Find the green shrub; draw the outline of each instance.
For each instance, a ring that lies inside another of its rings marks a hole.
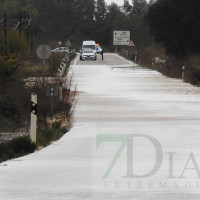
[[[64,134],[68,132],[70,130],[65,127],[61,127],[59,130]]]
[[[15,155],[12,149],[10,149],[8,143],[4,143],[6,144],[0,144],[0,162],[10,159],[15,157]]]
[[[28,153],[32,153],[34,152],[36,148],[36,144],[31,141],[30,137],[26,136],[22,137],[16,138],[12,140],[11,140],[9,144],[11,149],[15,152],[15,154],[19,155],[23,155]]]
[[[3,131],[10,130],[14,130],[20,127],[22,123],[21,118],[22,115],[21,114],[22,110],[21,107],[15,99],[11,97],[7,96],[0,96],[0,130]]]
[[[8,118],[12,120],[18,120],[20,117],[21,108],[19,104],[16,101],[15,103],[15,99],[12,97],[0,96],[0,116],[2,116],[4,118]]]
[[[0,144],[0,162],[2,162],[6,160],[22,156],[27,154],[32,153],[34,152],[36,148],[36,144],[32,142],[30,138],[27,136],[22,136],[24,137],[19,137],[12,140],[6,143],[4,143]]]
[[[52,126],[53,129],[59,129],[61,126],[61,121],[57,121],[53,123]]]
[[[46,146],[51,142],[57,140],[63,136],[64,132],[63,132],[59,129],[51,128],[53,129],[38,129],[37,134],[37,145],[40,146]]]
[[[28,49],[28,43],[27,43],[25,34],[22,31],[21,36],[20,36],[17,30],[13,31],[8,31],[7,34],[7,52],[12,54],[16,53],[17,55],[21,55],[27,51]],[[5,46],[3,45],[4,43],[4,39],[5,41],[3,33],[1,33],[0,36],[1,41],[0,42],[1,46]],[[3,52],[0,51],[0,55],[1,53],[3,56]]]

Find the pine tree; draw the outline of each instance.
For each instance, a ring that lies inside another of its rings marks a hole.
[[[133,4],[133,7],[132,14],[141,15],[142,15],[146,14],[147,10],[147,6],[148,8],[146,0],[132,0]]]
[[[106,14],[107,10],[106,5],[104,0],[97,0],[96,13],[96,20],[98,21],[102,21],[106,19]]]
[[[127,15],[131,12],[132,8],[132,7],[129,2],[128,0],[124,0],[124,2],[123,9],[125,14]]]
[[[95,8],[95,0],[80,0],[76,1],[76,8],[80,21],[92,21],[94,20]]]
[[[187,1],[189,0],[158,0],[149,7],[149,12],[146,18],[146,20],[150,26],[150,30],[155,39],[156,42],[160,44],[166,49],[169,54],[183,58],[185,58],[192,54],[196,54],[200,53],[200,13],[198,8],[200,7],[200,0]]]

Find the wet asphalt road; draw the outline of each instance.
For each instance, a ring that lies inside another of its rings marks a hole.
[[[70,73],[73,77],[73,88],[77,88],[76,106],[74,113],[73,127],[65,136],[55,143],[33,154],[0,164],[0,195],[2,200],[18,199],[57,200],[91,199],[92,200],[103,199],[107,200],[114,199],[120,200],[124,199],[141,200],[199,200],[200,174],[199,168],[200,164],[200,92],[199,88],[175,79],[168,78],[155,71],[143,68],[115,54],[105,54],[103,62],[99,54],[97,61],[79,61],[78,57],[72,62]]]

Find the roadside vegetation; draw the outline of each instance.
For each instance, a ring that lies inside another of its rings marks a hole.
[[[25,35],[24,32],[19,33],[18,29],[13,31],[8,31],[6,37],[3,32],[0,35],[0,111],[0,162],[10,159],[25,155],[43,147],[57,140],[70,130],[71,124],[71,118],[73,111],[72,107],[73,105],[76,92],[71,92],[70,87],[71,82],[69,78],[67,85],[65,76],[66,76],[70,63],[70,59],[74,59],[75,53],[66,59],[66,68],[62,78],[57,76],[58,68],[62,60],[66,55],[62,53],[60,54],[54,53],[50,58],[46,60],[46,64],[43,71],[42,66],[42,61],[36,57],[34,53],[31,53],[29,44]],[[36,144],[31,141],[29,135],[30,126],[31,98],[31,93],[37,94],[38,98],[38,114],[37,112],[38,121],[37,140]],[[60,90],[59,96],[53,97],[54,104],[52,113],[51,108],[51,101],[49,96],[47,96],[47,84],[51,84],[54,83],[62,84],[62,90]],[[44,84],[42,77],[44,74]]]
[[[200,13],[198,9],[200,6],[200,1],[196,0],[191,1],[185,0],[151,0],[148,2],[145,0],[125,0],[123,6],[119,6],[115,3],[107,5],[104,0],[85,0],[81,1],[63,0],[43,0],[39,1],[25,0],[0,0],[0,137],[3,142],[8,141],[9,146],[10,138],[15,138],[20,135],[27,135],[30,125],[30,98],[32,91],[38,95],[38,137],[37,146],[45,146],[60,137],[70,129],[75,92],[70,90],[70,81],[62,91],[62,98],[54,97],[54,104],[53,117],[50,107],[51,102],[42,83],[42,73],[51,83],[60,81],[56,76],[57,71],[64,54],[52,54],[50,58],[46,60],[45,66],[42,70],[42,61],[36,56],[35,51],[37,47],[43,43],[48,44],[52,49],[58,46],[58,40],[63,47],[69,39],[72,45],[70,48],[78,51],[83,40],[94,40],[101,45],[104,51],[114,52],[115,48],[113,45],[113,30],[129,30],[131,34],[131,39],[134,43],[134,47],[126,46],[118,47],[118,52],[122,55],[142,65],[159,71],[168,76],[176,78],[184,78],[184,80],[196,85],[200,84]],[[0,148],[0,154],[4,158],[9,158],[12,153],[2,154],[3,149],[8,149],[5,143]],[[67,62],[66,72],[75,53]]]
[[[8,142],[0,144],[0,163],[9,159],[11,159],[26,155],[27,154],[32,153],[34,152],[36,148],[36,144],[32,142],[31,141],[30,137],[26,136],[21,137],[15,138]]]
[[[143,20],[148,28],[149,32],[153,39],[152,44],[141,48],[137,48],[137,43],[134,48],[132,47],[123,47],[120,52],[123,56],[135,61],[140,64],[145,66],[156,70],[162,73],[167,76],[175,78],[182,78],[186,81],[196,85],[200,85],[200,57],[199,59],[200,51],[200,37],[198,37],[200,34],[200,23],[199,19],[200,15],[198,11],[198,7],[200,6],[200,2],[197,0],[192,1],[182,0],[172,1],[174,0],[159,0],[155,1],[150,1],[147,11],[144,15]]]

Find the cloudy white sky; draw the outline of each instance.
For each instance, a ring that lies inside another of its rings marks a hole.
[[[104,1],[108,4],[111,4],[113,2],[118,4],[119,5],[123,5],[124,0],[106,0]],[[129,0],[129,2],[130,2],[130,1]]]
[[[122,4],[123,6],[124,0],[105,0],[105,1],[107,4],[111,4],[112,2],[116,3],[121,6]],[[129,0],[130,4],[132,1],[133,0]],[[149,2],[148,0],[146,1]]]

